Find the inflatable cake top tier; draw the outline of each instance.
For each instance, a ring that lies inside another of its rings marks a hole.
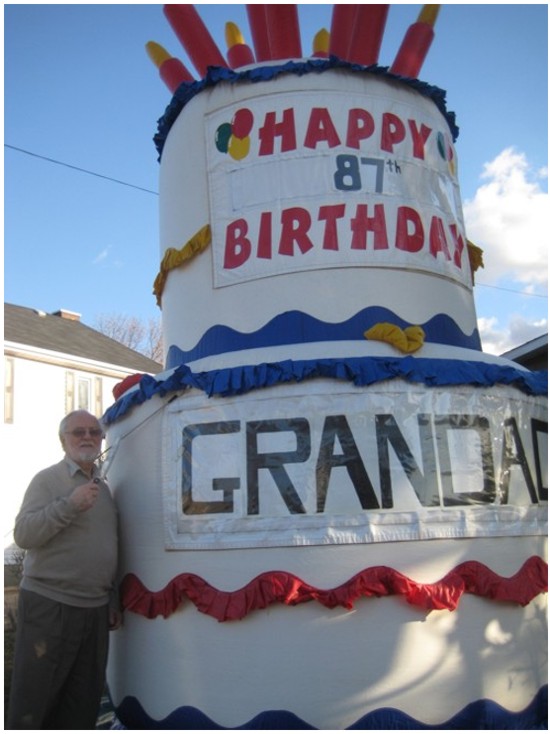
[[[176,87],[173,99],[160,123],[156,141],[161,158],[160,185],[160,229],[161,263],[154,291],[161,306],[168,368],[183,363],[223,366],[293,358],[310,348],[319,356],[358,356],[372,352],[381,341],[408,354],[431,345],[480,351],[472,289],[475,250],[466,240],[458,178],[455,117],[446,111],[443,91],[412,78],[402,78],[398,58],[390,70],[335,56],[289,59],[281,54],[302,51],[296,44],[259,63],[238,45],[240,60],[249,62],[234,69],[195,62],[203,75],[199,82],[186,77]]]

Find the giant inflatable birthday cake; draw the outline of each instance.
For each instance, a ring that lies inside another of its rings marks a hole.
[[[139,376],[120,385],[105,418],[109,442],[108,477],[121,514],[121,596],[125,611],[124,628],[113,635],[107,681],[121,728],[321,728],[543,728],[546,716],[547,377],[481,351],[473,298],[474,274],[483,257],[465,233],[454,144],[459,131],[441,90],[417,79],[433,36],[434,6],[427,6],[407,32],[390,69],[377,65],[388,5],[334,5],[330,32],[318,33],[312,57],[303,56],[295,5],[247,5],[254,52],[232,22],[227,24],[228,58],[223,57],[192,5],[167,5],[164,12],[199,73],[199,80],[156,43],[147,48],[174,96],[159,124],[155,140],[160,160],[160,265],[153,289],[162,312],[167,369],[159,376]]]

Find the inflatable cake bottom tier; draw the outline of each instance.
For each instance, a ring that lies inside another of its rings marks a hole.
[[[437,378],[417,359],[391,361],[373,358],[360,366],[344,359],[347,370],[304,370],[299,381],[294,362],[267,386],[247,382],[242,369],[196,373],[185,366],[155,378],[146,378],[122,395],[107,416],[111,457],[106,471],[121,515],[121,596],[125,611],[124,628],[112,636],[108,680],[120,728],[474,728],[541,728],[546,715],[547,639],[546,405],[537,376],[495,360],[477,364],[476,384],[451,383],[440,359]],[[481,384],[495,368],[501,382]],[[472,370],[457,360],[455,370]]]

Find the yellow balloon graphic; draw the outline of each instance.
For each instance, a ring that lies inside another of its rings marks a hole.
[[[228,146],[228,153],[233,159],[237,160],[241,160],[247,156],[250,150],[250,137],[246,137],[241,139],[231,135]]]

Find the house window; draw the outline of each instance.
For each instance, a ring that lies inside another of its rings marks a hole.
[[[95,416],[101,416],[103,412],[103,401],[102,380],[100,377],[96,377],[94,381],[95,385]]]
[[[14,415],[14,362],[13,358],[5,357],[4,392],[4,423],[13,423]]]
[[[77,390],[78,402],[76,408],[89,411],[91,403],[91,380],[88,378],[77,377]]]
[[[66,372],[65,397],[65,414],[68,414],[74,410],[74,400],[75,380],[75,376],[73,372]]]
[[[97,413],[97,399],[98,389],[96,380],[99,378],[92,378],[68,371],[66,375],[65,404],[67,414],[75,410],[86,410],[92,413]]]

